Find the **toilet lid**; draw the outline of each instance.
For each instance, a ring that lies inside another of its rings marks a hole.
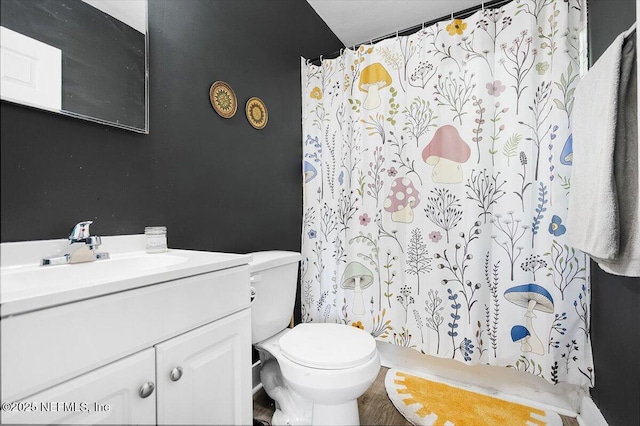
[[[338,324],[318,323],[320,324],[307,323],[309,324],[299,324],[279,339],[281,353],[295,363],[313,368],[326,369],[344,369],[358,366],[370,359],[376,350],[376,344],[374,339],[369,333],[355,327]]]

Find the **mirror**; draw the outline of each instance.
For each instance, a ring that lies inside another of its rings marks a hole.
[[[147,0],[2,0],[0,4],[1,48],[1,98],[7,101],[148,134],[148,73]]]

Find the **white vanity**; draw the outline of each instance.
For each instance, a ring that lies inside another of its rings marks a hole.
[[[39,266],[36,260],[69,243],[64,240],[21,243],[5,243],[0,246],[2,261],[0,284],[1,371],[2,423],[48,424],[52,423],[111,424],[252,424],[251,371],[251,335],[248,255],[172,250],[159,254],[145,254],[143,236],[103,237],[102,248],[110,252],[111,259],[79,264]]]

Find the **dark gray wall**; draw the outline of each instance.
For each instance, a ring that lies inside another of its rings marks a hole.
[[[601,270],[593,261],[591,267],[592,302],[591,307],[591,332],[595,371],[595,386],[590,393],[610,426],[640,425],[640,371],[638,357],[640,350],[640,279],[611,275]],[[590,61],[595,62],[619,34],[629,28],[635,20],[635,2],[631,0],[588,0]]]
[[[109,15],[80,0],[2,0],[0,19],[1,25],[19,33],[60,49],[62,53],[62,110],[142,129],[145,129],[145,39],[143,34]]]
[[[150,135],[144,135],[32,109],[2,101],[1,108],[1,232],[2,242],[64,238],[78,220],[93,220],[92,232],[101,235],[141,234],[146,225],[167,225],[169,247],[241,253],[269,249],[300,250],[302,194],[300,57],[314,58],[325,52],[337,51],[342,44],[304,0],[149,0],[150,57]],[[216,79],[226,81],[235,90],[239,105],[237,114],[228,120],[217,115],[209,102],[209,88]],[[270,119],[262,131],[250,126],[244,114],[245,101],[254,95],[264,100]]]

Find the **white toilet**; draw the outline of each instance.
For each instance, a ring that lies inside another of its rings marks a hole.
[[[377,377],[380,367],[380,362],[374,338],[368,333],[352,326],[332,323],[307,323],[288,328],[294,307],[300,254],[286,251],[266,251],[251,254],[253,259],[250,263],[252,294],[252,341],[259,353],[262,366],[260,376],[265,391],[276,403],[276,411],[272,419],[272,425],[359,425],[357,398],[365,392]]]

